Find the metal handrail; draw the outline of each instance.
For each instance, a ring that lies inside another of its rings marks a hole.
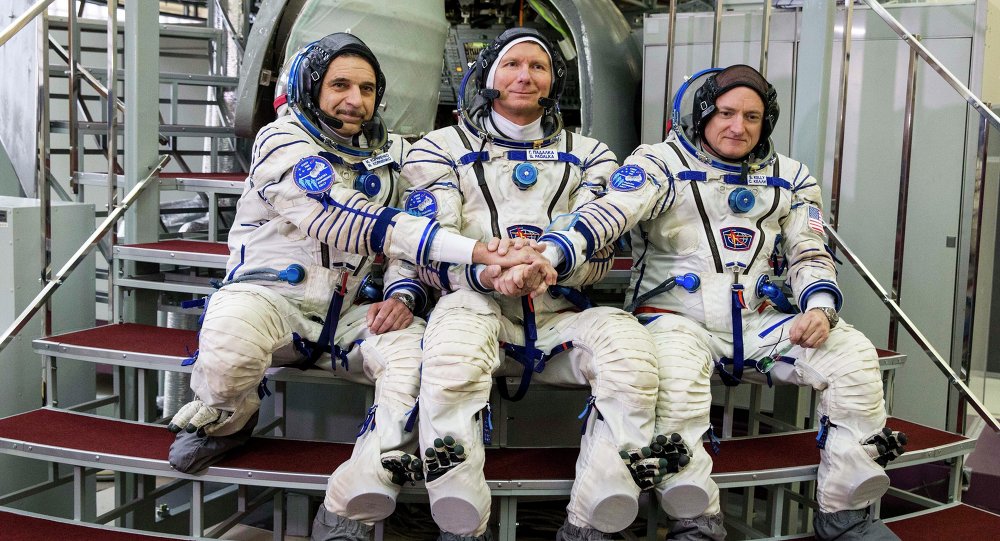
[[[1000,130],[1000,118],[965,85],[952,74],[920,41],[919,37],[910,32],[882,6],[875,0],[864,0],[868,7],[886,23],[910,48],[910,58],[907,88],[907,114],[904,120],[904,139],[900,193],[897,211],[897,228],[895,256],[893,263],[892,306],[898,307],[901,283],[903,246],[905,242],[905,228],[906,200],[909,181],[909,145],[912,140],[912,113],[915,89],[916,56],[919,56],[971,105],[980,115],[980,128],[979,155],[981,162],[981,177],[977,179],[976,192],[981,200],[985,174],[985,164],[987,155],[986,138],[990,124]],[[894,311],[890,315],[889,338],[890,347],[897,342],[898,324],[902,322],[910,335],[922,345],[925,351],[947,374],[962,396],[957,417],[958,427],[964,426],[965,405],[970,404],[996,432],[1000,432],[1000,427],[989,412],[967,386],[930,346],[909,320],[903,321]],[[974,207],[975,215],[970,233],[968,279],[969,298],[974,299],[977,284],[978,258],[983,207],[981,203]],[[972,308],[967,308],[960,356],[961,366],[965,377],[969,377],[968,362],[971,356],[972,322],[975,317],[973,300]],[[850,33],[850,26],[845,25],[845,41]],[[871,280],[866,277],[870,285],[875,289]],[[884,296],[884,291],[879,288],[878,292]]]
[[[826,225],[825,229],[831,242],[841,249],[843,254],[873,290],[880,296],[882,301],[893,315],[908,332],[948,379],[958,390],[994,431],[1000,432],[1000,423],[992,415],[986,407],[975,395],[950,366],[894,300],[834,229]]]
[[[921,44],[917,37],[911,33],[883,7],[875,0],[863,0],[888,26],[922,58],[954,89],[975,109],[993,125],[996,129],[1000,130],[1000,118],[965,85],[958,79],[931,53]]]
[[[147,187],[158,182],[158,174],[170,159],[169,155],[163,155],[147,177],[138,183],[108,215],[99,226],[77,250],[69,260],[43,288],[0,337],[0,351],[2,351],[27,324],[34,315],[49,299],[58,287],[64,282],[66,278],[112,228]]]
[[[0,46],[2,46],[23,28],[33,19],[45,10],[55,0],[39,0],[34,4],[11,24],[0,33]]]
[[[906,234],[907,214],[912,156],[914,113],[916,102],[917,78],[917,54],[912,48],[909,55],[906,90],[906,99],[904,107],[904,121],[901,154],[899,191],[897,202],[896,235],[897,240],[894,251],[891,290],[894,299],[897,303],[901,301],[901,297],[903,278],[903,266]],[[887,341],[887,345],[890,350],[896,350],[898,345],[898,322],[894,316],[890,316],[889,332]]]

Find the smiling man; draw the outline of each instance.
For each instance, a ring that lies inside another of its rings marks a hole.
[[[584,406],[583,438],[565,522],[556,539],[567,541],[604,538],[604,532],[616,532],[631,524],[637,513],[640,488],[620,453],[634,454],[651,441],[657,377],[650,336],[632,315],[612,307],[579,308],[569,299],[579,298],[570,289],[598,282],[611,267],[612,247],[578,257],[562,253],[562,231],[578,207],[600,197],[618,163],[604,142],[564,130],[558,104],[566,76],[566,63],[541,33],[527,28],[512,28],[499,35],[478,57],[462,85],[459,125],[437,130],[414,144],[403,170],[403,178],[415,188],[407,201],[407,209],[431,215],[449,230],[483,240],[496,237],[539,241],[553,261],[571,261],[575,265],[557,265],[559,288],[546,295],[525,296],[547,269],[524,267],[517,288],[477,266],[457,265],[424,266],[419,270],[422,280],[443,292],[425,333],[419,405],[420,439],[425,455],[427,486],[433,517],[442,530],[440,541],[489,539],[490,492],[484,477],[484,440],[489,442],[492,423],[489,403],[493,377],[505,375],[522,376],[515,398],[522,396],[532,379],[556,385],[589,386],[593,395]],[[679,467],[680,453],[674,451],[672,467]],[[650,479],[656,476],[657,461],[651,461]]]

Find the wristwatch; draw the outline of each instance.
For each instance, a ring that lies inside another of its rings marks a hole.
[[[402,303],[412,314],[415,308],[415,300],[413,296],[407,293],[400,291],[391,294],[389,298],[395,299]]]
[[[817,307],[810,309],[821,311],[827,319],[829,326],[832,330],[838,324],[840,320],[839,315],[835,308],[829,307]]]

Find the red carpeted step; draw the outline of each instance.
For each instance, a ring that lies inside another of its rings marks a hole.
[[[144,249],[171,252],[186,252],[199,254],[222,255],[229,255],[229,249],[227,243],[177,239],[173,239],[150,243],[119,245],[119,247]]]
[[[1000,516],[965,504],[961,504],[956,506],[934,511],[921,515],[887,522],[887,526],[903,541],[980,541],[991,539],[1000,529]],[[804,541],[817,539],[810,537],[795,538]]]
[[[816,432],[805,432],[748,438],[723,441],[718,455],[713,455],[714,464],[713,473],[722,473],[743,472],[814,465],[819,465],[819,450],[816,446]],[[928,427],[900,419],[890,418],[886,424],[893,429],[905,432],[909,438],[908,451],[913,452],[967,440],[962,436]],[[711,452],[710,447],[706,444],[706,448]]]
[[[713,455],[714,464],[713,473],[722,474],[819,465],[819,451],[816,447],[815,432],[798,433],[723,441],[719,455]],[[572,480],[575,476],[575,463],[578,453],[577,448],[549,448],[507,449],[488,449],[485,470],[487,479],[538,480]],[[906,432],[910,438],[909,451],[914,452],[963,441],[964,437],[903,420],[893,418],[888,421],[888,427]],[[711,453],[710,445],[705,444],[706,449]]]
[[[152,460],[164,460],[173,435],[162,427],[132,423],[54,410],[41,409],[0,420],[0,438],[72,449],[106,455],[120,455]],[[262,438],[255,440],[216,465],[222,467],[322,474],[330,473],[350,455],[352,445]],[[758,471],[816,465],[820,461],[813,432],[724,441],[720,454],[714,456],[714,474]],[[579,450],[572,448],[489,449],[485,472],[487,479],[510,480],[569,480],[574,478],[574,464]],[[895,429],[906,431],[910,438],[909,452],[914,452],[965,440],[960,436],[898,419],[891,419],[888,424]]]
[[[189,356],[198,348],[197,331],[192,330],[174,329],[129,323],[102,326],[85,330],[50,336],[44,341],[82,347],[99,348],[117,351],[141,353],[185,358]]]
[[[0,420],[0,437],[27,443],[72,449],[104,456],[117,455],[149,460],[166,461],[169,447],[175,436],[161,426],[125,422],[111,419],[47,409],[40,409],[6,418]],[[331,473],[350,456],[353,445],[347,444],[261,438],[254,438],[246,445],[214,465],[218,467],[324,475]]]
[[[28,443],[73,449],[101,455],[117,455],[164,461],[174,436],[162,427],[133,423],[55,410],[41,409],[0,419],[0,437]],[[338,465],[349,458],[353,445],[347,444],[283,439],[253,438],[249,443],[217,463],[216,467],[327,475],[333,472]],[[485,468],[487,479],[573,479],[577,448],[559,449],[489,449]]]
[[[980,541],[992,538],[1000,531],[1000,515],[995,514],[966,505],[960,505],[946,509],[888,523],[889,528],[904,541],[937,541],[941,540],[958,541]]]
[[[135,531],[113,530],[77,523],[70,523],[50,520],[8,512],[0,511],[0,541],[44,541],[78,539],[88,541],[132,541],[178,539],[178,537],[163,537],[151,534],[143,534]]]
[[[571,480],[575,478],[575,463],[579,452],[579,448],[542,448],[520,449],[503,448],[501,449],[487,449],[484,473],[487,480]]]

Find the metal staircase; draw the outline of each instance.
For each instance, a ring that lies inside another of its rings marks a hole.
[[[129,114],[127,102],[116,106],[116,92],[107,90],[109,69],[85,68],[72,60],[79,54],[52,37],[50,50],[67,65],[47,68],[52,80],[86,81],[93,92],[69,86],[67,94],[51,93],[52,99],[78,102],[68,120],[52,120],[50,130],[79,143],[50,153],[71,156],[69,177],[49,180],[54,191],[66,183],[65,197],[82,199],[90,187],[109,194],[103,230],[109,231],[130,206],[151,191],[205,193],[206,228],[190,234],[169,234],[157,223],[156,235],[125,233],[130,242],[90,243],[104,250],[108,265],[110,324],[35,340],[32,345],[54,374],[55,361],[94,363],[111,369],[112,394],[76,408],[56,409],[54,387],[46,393],[50,406],[0,419],[0,453],[56,464],[48,481],[0,496],[0,540],[15,531],[17,539],[49,539],[58,535],[97,539],[224,538],[231,527],[259,509],[268,510],[275,540],[303,526],[289,521],[292,494],[321,495],[330,473],[351,454],[350,442],[302,441],[285,437],[288,394],[304,389],[325,394],[332,385],[352,385],[325,371],[273,368],[267,372],[267,418],[250,444],[198,475],[180,474],[169,467],[165,457],[173,436],[162,426],[165,420],[153,405],[160,373],[191,373],[184,362],[197,348],[197,331],[134,322],[149,319],[130,315],[177,308],[179,301],[212,294],[211,279],[221,277],[228,255],[219,200],[241,194],[245,174],[218,171],[220,160],[237,157],[232,128],[179,123],[179,109],[186,106],[219,107],[218,99],[193,100],[182,96],[181,86],[235,88],[237,79],[220,74],[198,75],[159,72],[159,84],[171,86],[170,98],[159,102],[170,113],[157,124],[155,151],[171,158],[174,172],[152,171],[146,182],[129,176],[117,160],[108,159],[103,172],[87,172],[94,156],[120,156],[116,120],[93,115],[87,103]],[[819,462],[815,429],[776,418],[761,408],[768,388],[755,384],[746,403],[737,400],[730,388],[714,387],[724,398],[716,411],[723,440],[712,475],[722,490],[726,524],[734,538],[808,539],[813,487]],[[894,489],[889,492],[927,508],[888,519],[891,528],[904,539],[979,539],[1000,528],[1000,516],[960,504],[963,460],[976,443],[963,435],[892,418],[888,426],[910,434],[908,452],[888,466],[892,471],[935,464],[948,468],[947,501],[939,502]],[[527,524],[517,513],[537,501],[569,498],[577,450],[561,441],[538,441],[540,447],[525,448],[509,445],[505,436],[487,450],[486,476],[498,509],[493,518],[500,540],[513,541]],[[27,498],[67,485],[72,486],[73,516],[51,517],[15,509]],[[116,508],[97,516],[88,511],[95,496],[89,479],[100,471],[116,472]],[[642,515],[625,538],[656,539],[663,520],[656,502],[647,498]],[[222,30],[161,25],[160,38],[190,39],[205,43],[227,38]],[[53,35],[108,31],[104,22],[48,18]],[[905,356],[880,349],[887,401],[891,402],[894,373],[905,365]],[[605,285],[610,290],[627,285],[630,260],[621,259]],[[512,417],[494,396],[498,435],[508,433]],[[980,414],[988,415],[958,375],[948,379]],[[38,311],[65,274],[60,270],[28,310]],[[160,517],[162,499],[180,494],[188,503]],[[884,300],[907,331],[912,326],[895,301],[882,290]],[[864,268],[834,230],[832,237],[864,275]],[[0,350],[28,322],[25,318],[2,335]],[[418,502],[425,497],[421,485],[406,488],[403,495]],[[126,220],[159,220],[147,205],[143,215],[131,214]],[[132,197],[118,197],[115,185],[137,186]],[[208,172],[197,172],[196,158],[209,163]],[[198,146],[184,143],[184,137],[208,142]],[[926,343],[944,370],[949,365]],[[129,75],[116,69],[116,80]],[[154,477],[166,482],[157,488]]]

